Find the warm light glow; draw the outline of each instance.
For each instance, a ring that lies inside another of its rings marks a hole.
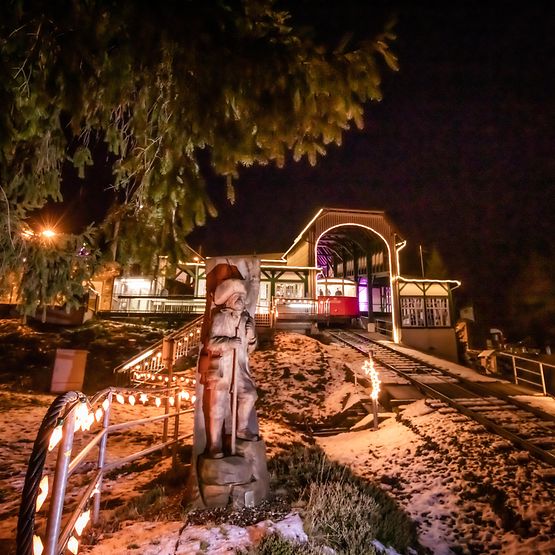
[[[60,425],[56,426],[53,431],[51,435],[49,444],[48,451],[52,451],[60,441],[62,439],[63,433],[63,427],[60,423]]]
[[[370,396],[373,401],[377,401],[380,389],[380,381],[378,373],[375,367],[373,357],[370,355],[368,360],[365,360],[363,364],[362,369],[367,377],[370,379],[371,383],[372,390]]]
[[[80,429],[83,431],[89,430],[91,426],[94,421],[94,415],[90,414],[87,406],[85,402],[80,402],[75,411],[75,431]]]
[[[161,401],[159,397],[156,397],[155,402],[156,406],[159,407],[160,407],[161,403]]]
[[[168,398],[170,406],[174,406],[175,402],[175,400],[173,396],[172,396]]]
[[[124,404],[125,402],[125,400],[122,394],[120,393],[119,392],[116,396],[116,400],[121,404]]]
[[[36,511],[39,512],[44,503],[48,494],[49,489],[48,478],[46,475],[41,479],[39,486],[39,493],[37,497],[36,504]]]
[[[75,555],[77,555],[79,547],[79,545],[78,540],[73,536],[71,536],[68,542],[67,547],[68,550]]]
[[[95,415],[96,422],[98,422],[102,419],[103,413],[103,411],[101,407],[100,407],[96,410]]]
[[[191,402],[194,403],[196,402],[196,397],[194,394],[191,398]]]
[[[39,536],[35,535],[33,537],[33,554],[36,555],[41,555],[44,549],[41,538]]]
[[[106,411],[108,410],[109,404],[110,404],[108,399],[105,399],[102,404],[102,408]]]
[[[122,369],[122,370],[126,370],[132,367],[137,364],[137,363],[142,361],[153,353],[153,349],[152,349],[138,356],[126,364]]]
[[[148,396],[144,393],[142,393],[139,398],[139,401],[144,405],[148,400]]]
[[[91,412],[86,414],[88,415],[87,416],[83,423],[82,428],[83,432],[84,431],[90,430],[95,421],[95,417],[93,413]]]
[[[44,237],[49,238],[53,238],[55,235],[56,237],[56,232],[53,230],[49,228],[45,228],[47,229],[42,230],[41,235]]]
[[[462,282],[458,280],[444,279],[427,279],[409,278],[405,278],[401,276],[398,276],[398,280],[402,282],[409,283],[428,283],[432,284],[434,283],[451,284],[456,286],[454,288],[461,286]]]
[[[79,536],[81,536],[84,529],[88,523],[90,519],[90,510],[87,510],[80,515],[75,523],[75,530]]]
[[[129,395],[128,400],[130,404],[130,405],[134,406],[136,402],[135,396],[133,395]]]

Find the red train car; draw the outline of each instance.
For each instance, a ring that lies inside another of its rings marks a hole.
[[[342,296],[325,296],[318,296],[318,315],[322,318],[328,318],[333,321],[336,320],[349,320],[352,318],[356,318],[360,316],[358,297]]]

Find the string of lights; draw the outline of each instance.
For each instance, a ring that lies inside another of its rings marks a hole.
[[[159,388],[146,390],[127,388],[111,388],[100,392],[90,399],[80,392],[69,392],[57,397],[45,415],[37,436],[30,459],[25,480],[18,522],[17,539],[17,555],[41,555],[45,549],[45,541],[35,530],[35,517],[43,508],[48,498],[52,500],[55,478],[44,471],[47,455],[59,446],[60,451],[64,446],[63,441],[66,434],[72,438],[74,433],[91,431],[95,425],[104,425],[103,420],[114,402],[121,405],[140,406],[152,405],[158,408],[165,405],[181,407],[183,402],[193,405],[197,399],[191,389],[195,384],[195,380],[175,376],[170,386],[167,376]],[[65,546],[58,546],[76,555],[79,549],[79,540],[85,528],[91,520],[91,501],[99,492],[98,487],[93,487],[83,505],[81,512],[76,518]],[[66,454],[58,452],[58,460]]]

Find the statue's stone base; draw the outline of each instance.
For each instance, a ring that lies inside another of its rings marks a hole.
[[[266,464],[265,444],[262,440],[254,441],[244,441],[237,438],[236,455],[225,457],[221,459],[211,459],[203,455],[198,457],[198,478],[200,493],[206,507],[225,507],[231,502],[234,508],[250,507],[255,506],[268,497],[269,491],[269,477]]]

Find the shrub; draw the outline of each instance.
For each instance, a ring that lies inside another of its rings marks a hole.
[[[322,552],[314,548],[309,545],[296,542],[285,538],[277,534],[270,534],[272,535],[265,536],[257,546],[252,546],[246,551],[242,550],[238,551],[238,555],[317,555]]]
[[[368,553],[372,550],[367,543],[358,551],[349,551],[347,540],[351,534],[375,538],[385,545],[390,545],[400,552],[406,551],[408,547],[418,546],[416,527],[410,518],[396,503],[392,498],[377,485],[354,475],[349,468],[329,460],[320,448],[301,445],[293,445],[289,454],[269,461],[273,490],[287,490],[290,502],[306,507],[305,521],[313,521],[314,533],[325,534],[325,530],[318,530],[315,516],[310,516],[310,509],[319,514],[329,513],[331,519],[322,526],[341,528],[346,542],[340,550],[345,553]],[[349,492],[342,501],[333,499],[340,496],[339,489]],[[357,502],[348,501],[349,495],[357,497]],[[341,511],[352,511],[350,516]],[[345,504],[347,508],[341,509],[340,504]],[[361,498],[365,509],[361,510]],[[348,526],[352,530],[345,530],[343,526]]]
[[[321,484],[311,483],[309,490],[309,497],[304,519],[307,534],[317,543],[331,547],[338,553],[353,554],[370,554],[375,552],[371,545],[376,536],[377,524],[379,517],[379,506],[372,497],[351,483],[335,481]]]

